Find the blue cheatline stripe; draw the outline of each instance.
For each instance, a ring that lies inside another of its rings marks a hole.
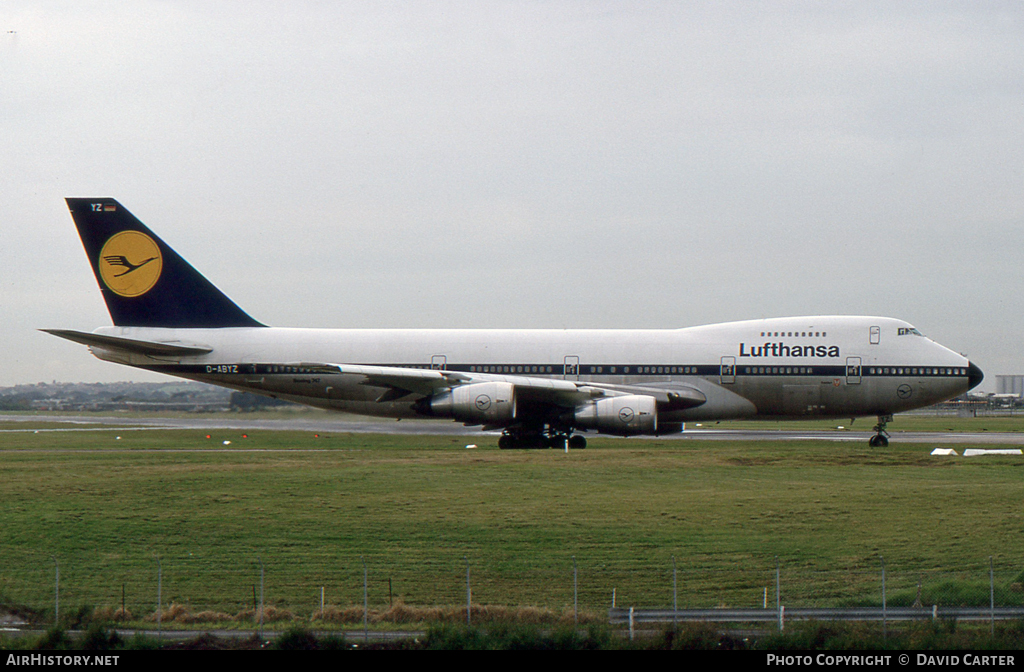
[[[613,376],[717,376],[721,374],[720,364],[657,365],[653,364],[582,365],[574,368],[559,364],[460,364],[450,363],[443,368],[448,371],[502,375],[578,375],[590,377]],[[861,366],[859,372],[842,365],[820,366],[757,366],[735,365],[735,375],[739,377],[788,376],[792,377],[807,376],[912,377],[964,377],[969,374],[966,367],[936,367],[902,366],[873,367]],[[234,374],[257,375],[292,374],[330,374],[336,372],[327,367],[305,366],[270,363],[222,363],[218,364],[167,364],[139,366],[145,369],[172,374]],[[365,365],[373,366],[428,370],[432,368],[429,364],[374,363]]]

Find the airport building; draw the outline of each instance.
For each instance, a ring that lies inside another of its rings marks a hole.
[[[1020,397],[1024,397],[1024,375],[996,375],[996,394],[1001,395],[1014,395]]]

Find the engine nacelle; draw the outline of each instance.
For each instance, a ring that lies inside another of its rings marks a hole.
[[[459,421],[472,424],[501,425],[512,421],[515,417],[516,408],[514,384],[505,382],[486,382],[454,387],[430,398],[429,403],[429,411],[432,416],[451,417]]]
[[[627,395],[607,398],[588,403],[575,410],[575,421],[577,426],[588,429],[595,429],[602,433],[621,435],[654,434],[658,431],[656,402],[655,398],[647,395]]]

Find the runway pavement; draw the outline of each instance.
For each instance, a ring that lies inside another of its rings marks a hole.
[[[483,432],[477,427],[465,427],[459,423],[442,420],[386,420],[343,415],[288,417],[269,419],[248,417],[244,414],[188,417],[125,417],[113,414],[95,415],[44,415],[0,414],[0,422],[33,424],[48,423],[65,423],[73,426],[48,429],[7,427],[0,432],[27,431],[118,431],[160,429],[309,431],[323,433],[373,433],[413,435],[418,434],[491,437],[496,441],[501,432]],[[873,432],[844,430],[817,430],[799,431],[789,430],[721,429],[712,427],[686,428],[683,433],[658,437],[636,437],[628,440],[664,439],[675,440],[782,441],[807,440],[812,441],[867,442]],[[891,432],[892,443],[1002,445],[1024,446],[1024,432]]]

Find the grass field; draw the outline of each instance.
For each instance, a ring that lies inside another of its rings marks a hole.
[[[778,561],[784,603],[794,606],[879,602],[881,557],[886,564],[888,601],[914,599],[921,582],[924,602],[988,601],[989,556],[993,558],[999,602],[1020,604],[1024,560],[1024,458],[935,458],[923,444],[874,449],[857,442],[755,442],[592,439],[585,451],[500,451],[480,440],[481,448],[466,449],[466,437],[412,436],[221,430],[40,431],[59,426],[18,422],[0,426],[32,431],[0,432],[0,600],[53,616],[55,564],[59,564],[61,613],[92,607],[126,608],[138,619],[155,611],[159,563],[163,604],[215,620],[252,610],[263,564],[265,601],[282,613],[308,619],[320,606],[321,586],[334,619],[360,620],[344,609],[362,604],[364,562],[371,606],[381,613],[393,604],[392,620],[419,619],[410,607],[465,607],[467,564],[474,605],[488,605],[492,613],[518,606],[520,618],[571,618],[575,557],[581,611],[602,620],[615,595],[618,606],[670,606],[674,557],[680,606],[761,606],[766,591],[773,606]],[[924,418],[961,427],[978,421]]]

